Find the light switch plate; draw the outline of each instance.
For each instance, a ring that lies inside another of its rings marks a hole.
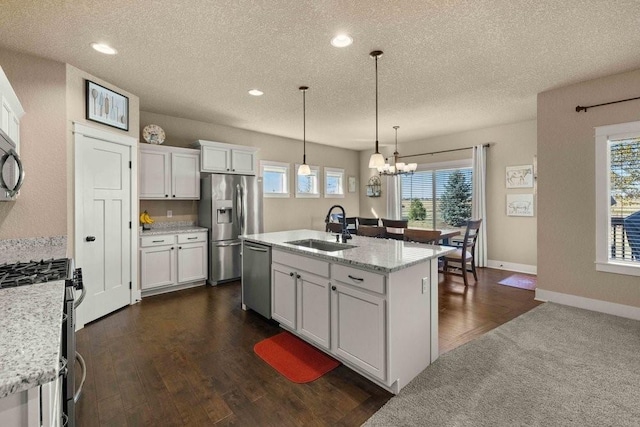
[[[429,281],[428,277],[424,277],[422,280],[422,292],[423,294],[428,292],[429,286]]]
[[[168,210],[167,213],[167,218],[172,218],[172,210]]]

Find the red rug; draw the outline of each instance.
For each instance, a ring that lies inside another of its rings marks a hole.
[[[261,341],[254,346],[254,352],[281,374],[293,382],[298,383],[307,383],[317,379],[326,373],[336,368],[340,363],[319,350],[288,332],[283,332],[279,334]]]
[[[537,283],[537,277],[528,275],[518,274],[514,274],[501,281],[497,283],[499,284],[528,290],[535,290]]]

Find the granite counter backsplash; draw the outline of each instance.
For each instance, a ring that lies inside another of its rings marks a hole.
[[[8,239],[0,240],[0,264],[8,263],[23,262],[33,260],[70,257],[67,253],[67,236],[54,236],[52,237],[44,237],[26,238]]]

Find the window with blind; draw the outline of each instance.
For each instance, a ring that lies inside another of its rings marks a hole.
[[[260,162],[261,174],[263,178],[263,196],[268,198],[271,197],[289,197],[289,169],[290,165],[287,163],[276,162],[264,160]]]
[[[409,227],[414,228],[440,229],[463,228],[467,220],[471,218],[472,184],[472,168],[469,161],[435,165],[423,165],[412,175],[403,175],[401,179],[401,210],[402,218],[409,220]]]
[[[596,128],[596,219],[597,223],[596,238],[596,265],[598,270],[635,275],[640,275],[640,121]]]
[[[311,174],[307,176],[303,175],[299,175],[297,172],[299,169],[299,164],[295,164],[296,176],[296,191],[295,195],[299,198],[316,198],[320,197],[319,188],[319,166],[310,166]]]

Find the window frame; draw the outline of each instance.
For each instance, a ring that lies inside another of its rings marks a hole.
[[[324,167],[324,198],[345,198],[345,170],[340,168],[330,167]],[[327,189],[329,178],[328,180],[330,174],[340,174],[340,187],[341,193],[336,194],[328,193],[328,187]]]
[[[260,160],[260,175],[263,180],[263,198],[288,198],[291,196],[290,191],[290,163],[279,162],[266,160]],[[264,192],[264,174],[265,166],[268,167],[283,168],[285,176],[284,178],[285,188],[286,192],[278,193]]]
[[[609,145],[609,141],[634,138],[640,137],[640,121],[595,127],[595,172],[596,180],[595,184],[596,198],[595,212],[596,216],[596,226],[595,234],[596,254],[595,267],[597,271],[634,276],[640,276],[640,262],[634,261],[613,260],[609,258],[610,251],[609,244],[609,234],[611,226],[610,203],[610,175],[611,161]]]
[[[298,191],[299,187],[299,177],[298,172],[300,164],[295,164],[295,198],[320,198],[320,191],[321,185],[320,178],[321,178],[320,174],[320,170],[319,166],[315,166],[309,165],[311,172],[316,175],[317,185],[316,192],[312,193],[301,193]]]

